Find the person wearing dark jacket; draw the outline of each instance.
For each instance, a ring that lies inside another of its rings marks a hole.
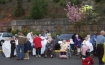
[[[30,41],[27,41],[25,45],[24,43],[24,48],[25,58],[23,59],[29,59],[29,53],[28,42]]]
[[[16,46],[16,44],[14,38],[12,37],[10,42],[11,46],[11,53],[10,58],[13,57],[15,57],[14,53]]]
[[[54,49],[55,44],[53,39],[51,37],[50,39],[49,37],[48,42],[46,45],[45,54],[45,58],[47,57],[49,50],[50,52],[50,57],[52,58],[53,57]]]
[[[21,60],[19,59],[23,60],[24,58],[24,45],[27,41],[27,39],[24,35],[24,34],[20,32],[16,35],[15,35],[18,40],[17,51],[17,60]],[[21,52],[20,53],[20,51],[21,51]]]

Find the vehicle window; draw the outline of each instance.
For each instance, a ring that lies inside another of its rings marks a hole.
[[[8,36],[10,37],[14,36],[13,35],[9,33]]]
[[[71,38],[72,36],[72,34],[62,34],[58,37],[61,38]]]
[[[10,33],[5,33],[4,32],[3,37],[11,37],[14,36]]]
[[[5,33],[4,32],[3,37],[8,37],[8,35],[9,34]]]

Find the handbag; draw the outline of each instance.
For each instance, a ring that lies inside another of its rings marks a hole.
[[[102,60],[105,64],[105,41],[104,43],[104,54]]]

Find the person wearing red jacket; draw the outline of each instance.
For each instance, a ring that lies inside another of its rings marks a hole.
[[[42,39],[38,36],[36,34],[36,36],[33,41],[35,49],[36,49],[36,57],[39,57],[37,56],[41,57],[41,52],[42,44],[41,43]]]
[[[86,56],[83,58],[82,59],[82,65],[90,65],[94,64],[94,61],[90,55],[90,53],[86,52]],[[87,54],[88,54],[88,55],[87,56]]]

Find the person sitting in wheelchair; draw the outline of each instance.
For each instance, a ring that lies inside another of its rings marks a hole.
[[[60,58],[65,57],[67,57],[67,53],[66,55],[68,49],[68,45],[70,45],[65,41],[67,40],[63,40],[63,42],[59,45],[61,46],[60,53]]]
[[[54,50],[54,44],[55,46],[54,41],[50,35],[48,38],[48,43],[46,44],[45,55],[45,59],[49,54],[51,58],[53,58]]]

